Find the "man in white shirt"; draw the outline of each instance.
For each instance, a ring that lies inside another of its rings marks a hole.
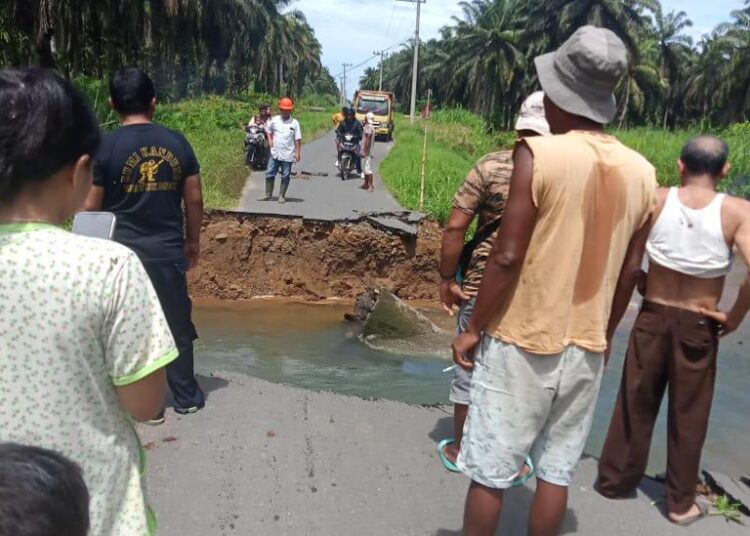
[[[299,122],[290,116],[294,106],[290,98],[284,97],[279,102],[280,115],[273,117],[267,127],[268,140],[271,152],[266,175],[266,195],[260,201],[270,201],[272,197],[276,175],[281,170],[281,182],[278,201],[284,203],[291,176],[291,169],[294,162],[299,162],[301,157],[301,130]]]

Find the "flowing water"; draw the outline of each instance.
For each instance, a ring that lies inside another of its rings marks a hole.
[[[434,312],[428,315],[447,330],[430,343],[420,340],[403,342],[387,350],[376,350],[357,340],[355,328],[343,320],[344,313],[351,311],[351,306],[340,304],[314,305],[263,300],[240,303],[203,302],[195,306],[195,321],[201,337],[196,346],[196,367],[199,372],[229,371],[315,390],[325,390],[368,398],[384,398],[419,404],[448,403],[449,374],[441,371],[451,364],[447,349],[452,320]],[[750,409],[750,362],[745,349],[750,346],[750,319],[739,332],[723,340],[720,348],[719,371],[709,434],[703,460],[705,466],[733,475],[750,473],[750,428],[747,413]],[[636,311],[634,303],[616,337],[612,362],[605,375],[587,452],[596,456],[601,449],[617,393],[628,334]],[[666,443],[665,408],[663,408],[654,435],[649,470],[658,473],[665,471]],[[739,275],[735,273],[727,288],[735,290]]]

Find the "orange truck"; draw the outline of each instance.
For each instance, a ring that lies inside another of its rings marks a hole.
[[[355,109],[357,119],[364,123],[366,113],[371,112],[375,115],[375,119],[374,125],[377,135],[391,142],[394,128],[393,114],[394,96],[392,92],[363,90],[358,90],[355,94],[353,105]]]

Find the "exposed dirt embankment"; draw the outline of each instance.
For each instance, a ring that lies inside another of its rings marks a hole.
[[[267,295],[299,297],[310,300],[329,298],[353,298],[371,287],[387,287],[403,299],[436,299],[439,280],[438,269],[441,230],[436,222],[429,220],[421,222],[417,238],[390,234],[367,223],[324,223],[214,211],[206,214],[201,240],[202,255],[200,265],[190,273],[191,294],[198,298],[245,299]]]

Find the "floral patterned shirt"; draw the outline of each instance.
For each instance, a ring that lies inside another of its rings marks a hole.
[[[139,440],[128,415],[119,402],[116,388],[140,380],[177,357],[175,345],[154,290],[136,254],[113,242],[74,235],[55,227],[39,224],[0,225],[0,441],[39,446],[58,451],[81,466],[91,498],[91,536],[145,536],[153,531],[154,520],[145,503],[143,482],[144,460]]]

